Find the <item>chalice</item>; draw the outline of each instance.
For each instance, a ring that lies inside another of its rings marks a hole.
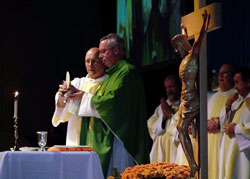
[[[45,151],[45,147],[47,143],[47,133],[49,132],[45,131],[38,131],[37,134],[38,140],[38,144],[40,148],[39,151]]]

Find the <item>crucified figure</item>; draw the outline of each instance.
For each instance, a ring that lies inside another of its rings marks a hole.
[[[203,24],[200,31],[199,37],[194,43],[192,48],[188,40],[187,31],[183,25],[182,28],[186,33],[184,34],[179,34],[173,37],[172,44],[175,50],[180,56],[182,59],[181,63],[179,67],[179,76],[181,80],[182,84],[181,99],[180,98],[181,103],[178,112],[179,118],[177,126],[177,129],[179,133],[179,138],[183,149],[189,164],[191,171],[190,176],[194,176],[198,169],[198,166],[195,161],[191,141],[189,136],[188,129],[190,125],[194,118],[198,115],[199,111],[199,101],[198,92],[196,86],[196,76],[198,69],[198,62],[201,44],[205,34],[206,34],[208,28],[210,16],[208,14],[206,9],[202,15],[203,19]]]

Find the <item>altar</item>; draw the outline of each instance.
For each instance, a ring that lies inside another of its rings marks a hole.
[[[49,152],[31,151],[27,152],[21,151],[13,151],[15,152],[8,151],[0,152],[0,179],[104,179],[103,174],[99,158],[96,152],[93,151],[89,152],[85,151],[73,152]]]

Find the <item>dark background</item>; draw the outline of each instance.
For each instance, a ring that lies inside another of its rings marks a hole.
[[[30,0],[5,0],[0,2],[0,119],[0,150],[5,150],[14,145],[13,140],[13,96],[16,89],[20,92],[18,121],[19,129],[20,146],[37,146],[35,132],[39,130],[46,130],[50,131],[49,136],[48,145],[60,144],[64,144],[66,125],[62,124],[56,128],[52,127],[51,120],[54,110],[54,96],[58,88],[58,84],[65,78],[65,72],[70,70],[71,78],[84,76],[86,73],[84,63],[84,57],[86,50],[93,46],[98,46],[99,38],[112,32],[116,32],[116,0],[103,1],[99,0],[87,1],[62,1],[56,0],[52,1]],[[249,34],[250,30],[250,15],[248,1],[239,0],[235,2],[234,0],[229,0],[225,1],[217,1],[222,3],[222,28],[208,34],[208,68],[217,70],[223,63],[228,62],[238,66],[249,65],[250,57],[250,38]],[[144,69],[140,69],[144,81],[146,96],[147,114],[149,118],[152,114],[155,108],[159,103],[161,97],[165,96],[163,85],[163,79],[165,75],[171,72],[178,72],[179,60],[154,65]],[[193,0],[187,0],[183,2],[183,15],[193,11]],[[207,4],[216,1],[208,0],[207,0]]]

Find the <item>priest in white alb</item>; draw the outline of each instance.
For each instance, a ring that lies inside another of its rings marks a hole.
[[[174,163],[175,161],[177,148],[179,143],[178,138],[178,133],[176,127],[177,120],[177,116],[176,112],[179,106],[180,86],[178,77],[172,74],[169,75],[164,78],[164,86],[166,90],[167,100],[163,98],[161,99],[160,104],[155,110],[154,114],[147,121],[149,133],[153,141],[152,148],[150,154],[150,162],[170,162]]]
[[[223,64],[219,70],[218,75],[218,77],[219,91],[215,93],[211,96],[209,101],[208,104],[208,154],[208,177],[209,179],[213,179],[218,178],[219,169],[218,166],[218,154],[220,146],[220,141],[221,133],[219,127],[219,117],[222,110],[225,106],[227,99],[229,95],[235,92],[235,90],[233,87],[233,76],[235,71],[233,66],[229,64]]]
[[[63,88],[66,88],[66,82],[59,87],[59,91],[56,95],[55,100],[56,104],[55,107],[55,111],[52,120],[53,127],[57,127],[60,123],[64,122],[68,122],[67,130],[66,143],[67,146],[80,146],[80,139],[81,125],[82,121],[80,115],[85,110],[84,105],[79,105],[82,103],[86,103],[91,101],[92,94],[96,91],[100,84],[106,77],[105,72],[105,67],[101,60],[98,57],[98,48],[92,48],[87,51],[85,58],[85,63],[86,69],[88,73],[86,77],[79,78],[75,78],[75,79],[71,81],[71,85],[70,86],[72,94],[68,93],[67,96],[75,96],[75,100],[66,100],[63,93],[61,92]],[[84,95],[82,91],[85,91]],[[79,107],[82,106],[82,108]]]
[[[241,68],[234,76],[235,88],[238,92],[231,94],[226,103],[226,107],[222,111],[220,117],[220,123],[222,134],[221,144],[220,148],[219,157],[219,179],[250,179],[250,70],[246,68]]]

